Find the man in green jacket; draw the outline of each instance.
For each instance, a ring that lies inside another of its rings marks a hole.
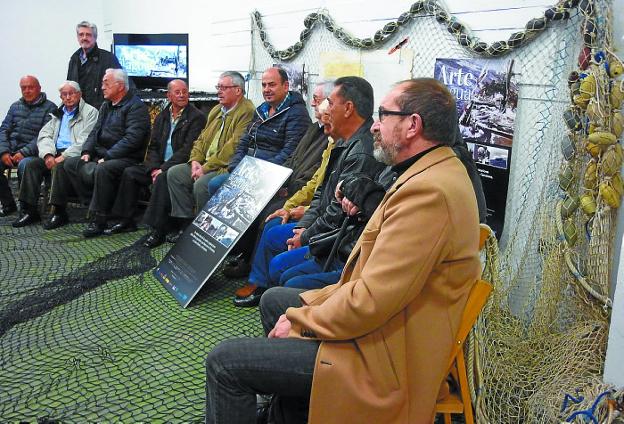
[[[206,126],[195,142],[188,162],[171,167],[168,171],[167,183],[169,190],[171,202],[171,217],[191,217],[195,215],[194,210],[196,205],[203,206],[208,199],[208,183],[210,179],[227,171],[227,167],[241,136],[251,121],[255,110],[253,103],[245,98],[244,79],[240,73],[233,71],[228,71],[220,74],[217,90],[219,102],[209,113]],[[163,243],[170,223],[166,219],[146,223],[153,227],[154,231],[149,235],[144,244],[147,247],[153,248]],[[160,213],[168,214],[168,210]]]

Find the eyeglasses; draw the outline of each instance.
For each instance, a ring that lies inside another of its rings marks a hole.
[[[382,107],[379,107],[378,112],[378,117],[380,122],[383,122],[384,116],[392,115],[399,116],[408,116],[413,114],[414,112],[401,111],[397,111],[387,110]]]
[[[218,91],[225,91],[226,89],[238,87],[239,86],[234,85],[230,85],[226,86],[222,85],[216,85],[215,88]]]
[[[60,96],[61,98],[66,97],[72,97],[76,95],[77,93],[76,91],[72,91],[70,92],[60,92]]]

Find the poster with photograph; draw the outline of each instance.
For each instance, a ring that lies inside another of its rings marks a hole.
[[[305,74],[305,64],[301,65],[281,63],[276,63],[272,66],[285,70],[288,76],[289,82],[290,90],[298,92],[307,99],[308,88],[307,90],[307,83],[304,76]]]
[[[518,100],[518,87],[513,74],[514,60],[457,59],[437,58],[435,65],[435,78],[444,83],[456,98],[460,132],[474,158],[481,177],[488,210],[487,222],[499,238],[503,229],[507,196],[515,119]]]
[[[154,275],[171,295],[184,307],[188,305],[220,264],[234,245],[290,175],[293,170],[250,156],[246,156],[216,193],[208,201],[182,235],[176,244],[153,271]]]

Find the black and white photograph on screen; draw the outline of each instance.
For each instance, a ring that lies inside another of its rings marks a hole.
[[[117,45],[115,48],[115,54],[123,68],[127,71],[129,76],[148,77],[177,78],[187,78],[187,67],[186,46],[168,45],[157,46],[155,45]]]

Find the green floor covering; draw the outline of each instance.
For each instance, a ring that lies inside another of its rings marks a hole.
[[[52,231],[45,231],[38,225],[13,230],[10,218],[0,218],[0,316],[3,328],[0,332],[0,422],[35,422],[56,421],[66,423],[105,422],[202,422],[204,403],[204,357],[219,340],[235,336],[255,336],[261,334],[258,309],[235,308],[231,301],[232,293],[242,282],[226,279],[218,270],[189,307],[183,310],[151,274],[151,270],[172,245],[166,244],[150,252],[135,242],[145,236],[145,231],[85,240],[80,234],[84,224],[77,223]]]

